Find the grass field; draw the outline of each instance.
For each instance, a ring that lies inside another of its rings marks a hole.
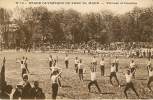
[[[127,68],[126,66],[128,65],[131,59],[129,58],[119,58],[119,63],[120,61],[119,67],[119,71],[117,75],[121,85],[120,89],[117,85],[115,86],[111,86],[109,82],[110,66],[110,58],[105,58],[106,64],[105,69],[106,67],[106,76],[101,78],[100,74],[100,70],[98,65],[97,77],[98,83],[102,91],[102,95],[98,94],[98,91],[93,85],[91,89],[92,93],[89,93],[87,88],[90,78],[90,69],[89,71],[90,61],[92,56],[90,55],[74,54],[69,54],[70,60],[69,69],[65,68],[64,60],[65,54],[52,53],[53,57],[59,56],[58,57],[58,65],[63,69],[61,82],[63,87],[59,89],[58,95],[58,99],[110,99],[124,99],[125,97],[123,92],[124,90],[125,78],[122,72],[124,72]],[[20,65],[16,62],[16,58],[20,58],[23,56],[27,56],[28,58],[28,67],[30,71],[29,80],[32,86],[35,80],[37,80],[40,82],[40,86],[43,90],[44,93],[45,91],[46,98],[49,99],[51,98],[51,81],[49,77],[50,75],[48,60],[49,53],[34,53],[14,52],[1,52],[0,54],[1,56],[0,61],[2,62],[3,57],[5,56],[6,58],[6,79],[8,83],[9,84],[13,85],[14,89],[15,88],[16,84],[22,80],[21,77],[21,72]],[[148,82],[147,72],[145,66],[147,59],[146,59],[140,58],[142,59],[135,59],[137,66],[138,66],[136,74],[136,78],[134,82],[135,87],[141,98],[147,98],[145,99],[153,98],[153,93],[149,92],[148,88],[147,87],[147,80]],[[84,75],[84,81],[79,81],[78,74],[75,73],[74,66],[74,60],[75,56],[77,56],[83,60],[83,63],[85,67],[86,71]],[[136,96],[133,92],[133,91],[129,90],[128,92],[129,98],[136,98]],[[98,57],[98,60],[100,60],[100,57]]]

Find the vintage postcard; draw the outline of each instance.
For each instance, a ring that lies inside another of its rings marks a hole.
[[[0,99],[69,99],[143,99],[153,99],[153,19],[153,0],[0,0]]]

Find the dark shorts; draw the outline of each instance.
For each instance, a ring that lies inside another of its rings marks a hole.
[[[131,72],[134,72],[136,69],[135,68],[131,68]]]
[[[65,61],[66,66],[68,63],[68,61]]]
[[[79,74],[83,74],[83,69],[79,69]]]

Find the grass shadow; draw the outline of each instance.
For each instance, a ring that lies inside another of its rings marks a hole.
[[[73,88],[71,86],[67,85],[62,85],[62,88]]]

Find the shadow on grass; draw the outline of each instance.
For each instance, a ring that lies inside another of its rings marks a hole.
[[[72,88],[72,86],[66,85],[62,85],[62,88]]]
[[[102,92],[104,93],[100,93],[105,95],[110,94],[116,94],[112,92]]]
[[[136,80],[148,80],[145,78],[136,78]]]
[[[87,82],[92,81],[87,79],[85,79],[87,80],[83,80]]]
[[[100,94],[104,95],[111,94],[112,95],[116,93],[112,92],[102,92],[100,93],[96,91],[91,91],[90,93],[96,94]]]

